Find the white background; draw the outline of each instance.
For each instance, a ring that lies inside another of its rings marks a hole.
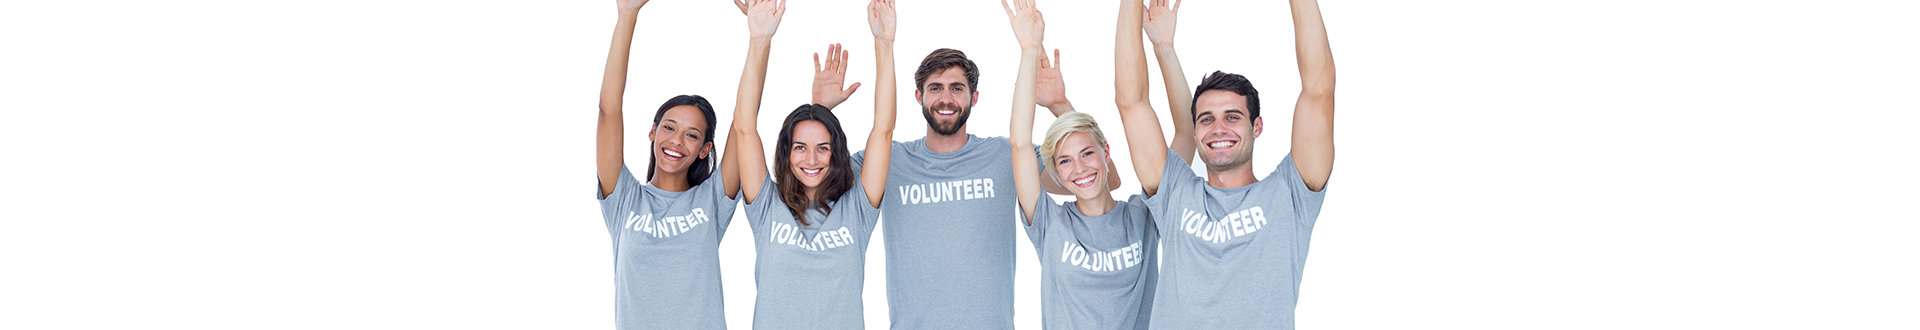
[[[388,1],[13,1],[0,6],[0,203],[0,328],[389,328],[606,329],[613,321],[610,245],[591,192],[595,104],[614,15],[612,1],[464,2]],[[1905,2],[1663,1],[1329,1],[1322,5],[1339,70],[1338,159],[1296,312],[1303,329],[1486,328],[1913,328],[1916,304],[1916,124],[1920,86],[1914,5]],[[675,94],[702,94],[728,114],[745,47],[745,22],[727,0],[656,0],[641,12],[627,97],[630,164],[644,164],[644,131],[654,106]],[[1254,166],[1269,170],[1285,152],[1290,106],[1298,87],[1285,2],[1197,0],[1183,7],[1178,43],[1191,84],[1212,69],[1247,74],[1265,94],[1266,128]],[[897,58],[902,104],[897,140],[925,135],[910,92],[912,70],[925,53],[942,46],[965,50],[984,70],[970,133],[1003,137],[1017,49],[997,1],[901,1]],[[771,136],[784,112],[805,101],[812,53],[840,41],[854,54],[850,79],[867,85],[838,111],[857,140],[870,126],[873,57],[862,1],[794,0],[776,39],[760,129]],[[1110,102],[1114,2],[1045,0],[1049,47],[1063,49],[1069,98],[1104,124],[1117,152],[1126,147]],[[749,327],[753,300],[751,235],[738,218],[721,245],[729,325]],[[883,238],[875,238],[868,256],[867,326],[886,327]],[[1018,323],[1036,329],[1039,313],[1035,257],[1020,237]],[[1165,108],[1157,67],[1152,64],[1154,105]]]

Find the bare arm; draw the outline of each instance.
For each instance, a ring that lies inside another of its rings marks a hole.
[[[624,131],[622,110],[631,42],[637,20],[637,12],[645,4],[646,0],[617,0],[618,17],[604,73],[599,105],[599,112],[596,133],[596,166],[601,198],[611,194],[616,187],[623,164]]]
[[[1142,37],[1143,6],[1140,0],[1124,0],[1121,5],[1116,29],[1115,52],[1115,99],[1123,124],[1136,174],[1145,193],[1150,197],[1156,193],[1160,182],[1161,171],[1165,165],[1166,140],[1160,128],[1156,114],[1149,104],[1147,96],[1147,76]]]
[[[1011,7],[1003,0],[1003,7],[1009,16],[1013,30],[1022,50],[1017,81],[1013,96],[1010,124],[1011,163],[1015,179],[1017,196],[1027,226],[1031,226],[1038,198],[1042,192],[1039,166],[1036,159],[1021,151],[1031,147],[1033,140],[1032,135],[1037,89],[1038,72],[1044,49],[1041,43],[1044,36],[1044,21],[1032,0],[1015,0]]]
[[[897,94],[895,79],[893,45],[896,26],[894,0],[872,0],[868,8],[870,28],[874,31],[876,62],[876,88],[874,106],[874,123],[866,145],[866,151],[861,174],[862,185],[872,207],[880,207],[886,192],[886,182],[889,170],[892,135],[896,120]],[[845,66],[843,62],[839,69],[844,76]]]
[[[1193,97],[1174,46],[1175,28],[1177,24],[1177,13],[1184,0],[1168,5],[1171,0],[1153,0],[1151,5],[1145,11],[1144,31],[1151,42],[1163,77],[1163,83],[1172,115],[1171,120],[1175,128],[1170,147],[1171,151],[1191,165],[1198,144],[1192,136],[1194,125],[1192,111]]]
[[[743,200],[747,203],[754,203],[767,175],[767,165],[761,139],[758,135],[756,121],[762,95],[771,42],[785,9],[784,0],[750,0],[744,2],[734,1],[748,17],[750,39],[747,60],[739,83],[730,140],[738,140],[734,147],[742,148],[734,155],[741,158],[736,164]]]
[[[1310,190],[1317,191],[1323,189],[1330,176],[1334,159],[1333,127],[1334,105],[1335,68],[1323,21],[1316,0],[1293,0],[1291,4],[1294,24],[1296,47],[1302,90],[1295,107],[1292,130],[1292,156],[1304,183]]]

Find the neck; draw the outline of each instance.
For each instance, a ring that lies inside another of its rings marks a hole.
[[[668,173],[656,169],[649,184],[657,188],[664,190],[677,192],[686,191],[691,188],[687,180],[687,175],[684,173]]]
[[[1101,216],[1110,211],[1115,206],[1116,202],[1111,196],[1111,191],[1104,193],[1093,199],[1078,198],[1075,205],[1079,212],[1086,216],[1093,217]]]
[[[947,153],[956,151],[965,146],[968,141],[968,136],[964,125],[954,134],[948,135],[941,135],[936,133],[931,127],[927,129],[927,134],[925,139],[927,147],[931,150],[938,153]]]
[[[814,187],[803,187],[803,194],[807,197],[809,202],[818,202],[823,201],[822,196],[819,196],[820,188],[816,186]]]
[[[1251,162],[1222,171],[1208,170],[1208,185],[1218,188],[1237,188],[1252,184],[1258,181],[1255,177],[1251,166]]]

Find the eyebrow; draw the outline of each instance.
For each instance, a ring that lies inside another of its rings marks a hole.
[[[1245,111],[1238,109],[1228,109],[1219,111],[1222,113],[1235,113],[1240,114],[1244,116],[1246,113]],[[1204,117],[1210,115],[1215,115],[1214,111],[1203,111],[1195,115],[1195,119],[1196,118]]]

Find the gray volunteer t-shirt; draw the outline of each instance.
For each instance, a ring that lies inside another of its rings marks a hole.
[[[1125,201],[1118,201],[1111,211],[1096,217],[1089,217],[1078,211],[1074,201],[1056,205],[1051,196],[1043,193],[1037,202],[1031,226],[1024,226],[1039,258],[1041,270],[1042,324],[1044,329],[1147,329],[1157,277],[1157,251],[1158,235],[1149,219],[1148,209],[1141,195],[1134,195]]]
[[[951,153],[935,153],[926,146],[925,139],[892,143],[887,196],[883,206],[888,301],[892,329],[1013,329],[1013,286],[1015,242],[1015,213],[1017,197],[1013,190],[1010,141],[1003,137],[983,138],[969,135],[966,145]],[[856,164],[864,160],[864,151],[854,156]]]
[[[1304,184],[1290,154],[1264,179],[1244,187],[1228,189],[1209,186],[1206,179],[1194,174],[1185,161],[1169,150],[1158,193],[1146,201],[1162,237],[1163,261],[1151,323],[1153,328],[1234,329],[1293,329],[1298,290],[1312,232],[1326,192],[1311,192]]]
[[[870,205],[857,177],[853,187],[831,203],[832,214],[823,214],[817,209],[807,210],[808,225],[801,226],[780,198],[779,191],[769,175],[755,202],[746,205],[745,212],[754,236],[756,255],[755,277],[757,290],[753,322],[753,329],[864,329],[862,290],[864,279],[864,261],[869,240],[880,215],[880,210]]]
[[[686,191],[678,192],[668,191],[638,182],[624,165],[613,192],[600,200],[604,220],[613,242],[615,271],[616,329],[725,329],[718,252],[719,242],[735,210],[736,202],[723,194],[721,177],[716,175]],[[596,184],[595,193],[598,198],[599,188]]]

